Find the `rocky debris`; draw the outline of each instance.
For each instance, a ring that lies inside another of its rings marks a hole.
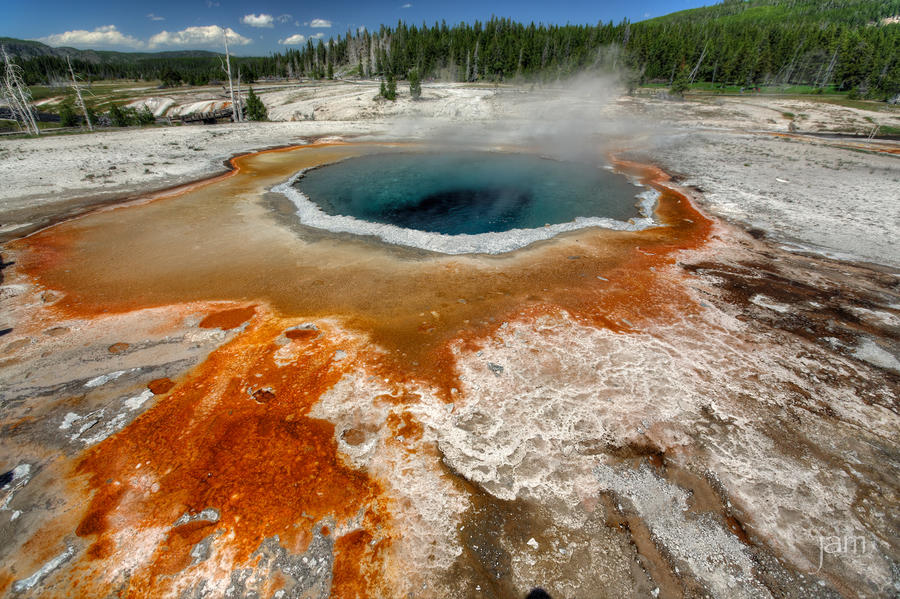
[[[72,412],[67,413],[58,428],[67,432],[70,441],[79,441],[86,446],[97,444],[124,427],[137,416],[136,412],[142,408],[146,402],[154,396],[154,392],[148,389],[135,396],[123,398],[100,409],[83,414],[79,414]]]
[[[0,505],[0,510],[7,510],[17,491],[26,485],[32,477],[32,466],[27,463],[23,463],[16,466],[16,467],[0,476],[0,491],[6,492]]]
[[[306,551],[295,556],[282,546],[278,536],[265,539],[252,556],[253,566],[236,569],[230,573],[228,585],[224,592],[225,597],[258,597],[268,588],[273,577],[280,576],[284,583],[273,596],[280,598],[327,599],[331,595],[334,555],[334,541],[331,534],[324,534],[328,527],[323,523],[318,523],[314,528],[312,538]],[[216,535],[211,535],[201,540],[192,550],[193,565],[209,560],[215,550]],[[182,596],[194,599],[205,599],[221,596],[221,592],[207,584],[207,580],[201,580]]]
[[[75,553],[75,549],[70,546],[64,551],[46,563],[36,572],[27,578],[14,582],[12,587],[14,592],[19,593],[25,592],[31,589],[41,581],[47,575],[58,568],[69,560]]]
[[[628,502],[650,529],[651,535],[664,552],[671,554],[675,563],[684,563],[693,575],[703,581],[704,585],[714,596],[755,598],[769,596],[768,590],[755,579],[754,562],[742,543],[713,519],[702,514],[694,515],[689,512],[686,491],[659,478],[646,466],[618,470],[601,463],[594,470],[602,490],[614,493],[621,502]]]
[[[203,510],[194,514],[187,512],[177,519],[172,526],[175,528],[191,523],[201,521],[211,522],[214,523],[219,521],[220,517],[220,513],[218,509],[214,508],[206,508]]]

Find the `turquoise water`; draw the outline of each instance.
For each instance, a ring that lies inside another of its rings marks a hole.
[[[624,177],[594,165],[545,159],[534,155],[486,152],[454,152],[450,153],[387,153],[354,158],[308,171],[293,184],[327,215],[347,216],[366,221],[393,225],[408,229],[453,235],[490,233],[542,227],[546,224],[568,223],[579,217],[600,217],[622,221],[641,216],[636,206],[638,189]]]

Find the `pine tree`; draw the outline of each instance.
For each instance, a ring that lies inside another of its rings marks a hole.
[[[419,78],[418,69],[413,68],[409,73],[409,80],[410,94],[413,100],[418,100],[421,96],[422,93],[420,77]]]
[[[266,107],[253,90],[250,86],[246,101],[245,112],[247,119],[254,121],[265,121],[268,117]]]
[[[690,75],[686,66],[682,66],[673,80],[670,90],[671,94],[681,97],[683,97],[685,91],[689,90],[689,79]]]
[[[117,104],[113,104],[109,111],[110,120],[112,125],[116,127],[126,127],[132,124],[132,121],[128,110],[121,107]]]
[[[71,101],[67,100],[60,107],[60,123],[62,127],[74,127],[78,125],[79,121],[74,109],[74,107]]]
[[[138,124],[142,126],[154,124],[156,119],[149,107],[145,105],[142,109],[138,111],[136,116]]]
[[[168,88],[169,87],[176,87],[182,82],[182,77],[180,73],[169,67],[164,70],[160,77],[163,86]]]
[[[381,95],[386,99],[393,101],[396,100],[396,81],[391,71],[388,71],[387,76],[387,81],[382,81],[382,91]]]

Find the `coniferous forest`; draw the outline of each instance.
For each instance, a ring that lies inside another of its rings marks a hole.
[[[754,86],[778,84],[802,85],[855,92],[864,97],[883,99],[900,94],[900,25],[895,17],[900,14],[900,0],[729,0],[713,6],[685,11],[646,21],[561,26],[517,23],[503,17],[475,23],[416,25],[402,22],[373,31],[361,30],[328,40],[307,41],[304,46],[263,57],[234,57],[245,82],[266,78],[387,77],[405,78],[412,69],[424,80],[476,81],[553,80],[591,69],[614,69],[623,72],[630,86],[649,83],[670,84],[677,79],[721,85]],[[218,55],[204,52],[143,54],[92,51],[88,57],[72,55],[74,68],[87,79],[157,79],[168,85],[201,85],[223,78]],[[44,84],[65,78],[66,64],[63,56],[49,54],[18,59],[28,84]]]

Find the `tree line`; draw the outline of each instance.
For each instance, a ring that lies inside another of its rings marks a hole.
[[[647,83],[672,84],[674,80],[745,86],[783,84],[831,87],[880,100],[900,94],[900,24],[882,20],[900,13],[900,0],[731,0],[720,4],[642,22],[599,23],[595,25],[527,25],[503,18],[448,26],[445,22],[418,26],[402,22],[370,32],[363,30],[328,40],[308,40],[304,46],[263,57],[232,58],[245,83],[265,78],[298,78],[369,77],[406,79],[412,70],[422,79],[499,82],[520,79],[559,79],[590,68],[622,70],[631,86]],[[166,85],[203,84],[223,79],[218,57],[144,57],[126,63],[73,61],[74,68],[85,78],[162,80]],[[50,55],[20,61],[26,82],[34,84],[65,78],[65,61]]]

